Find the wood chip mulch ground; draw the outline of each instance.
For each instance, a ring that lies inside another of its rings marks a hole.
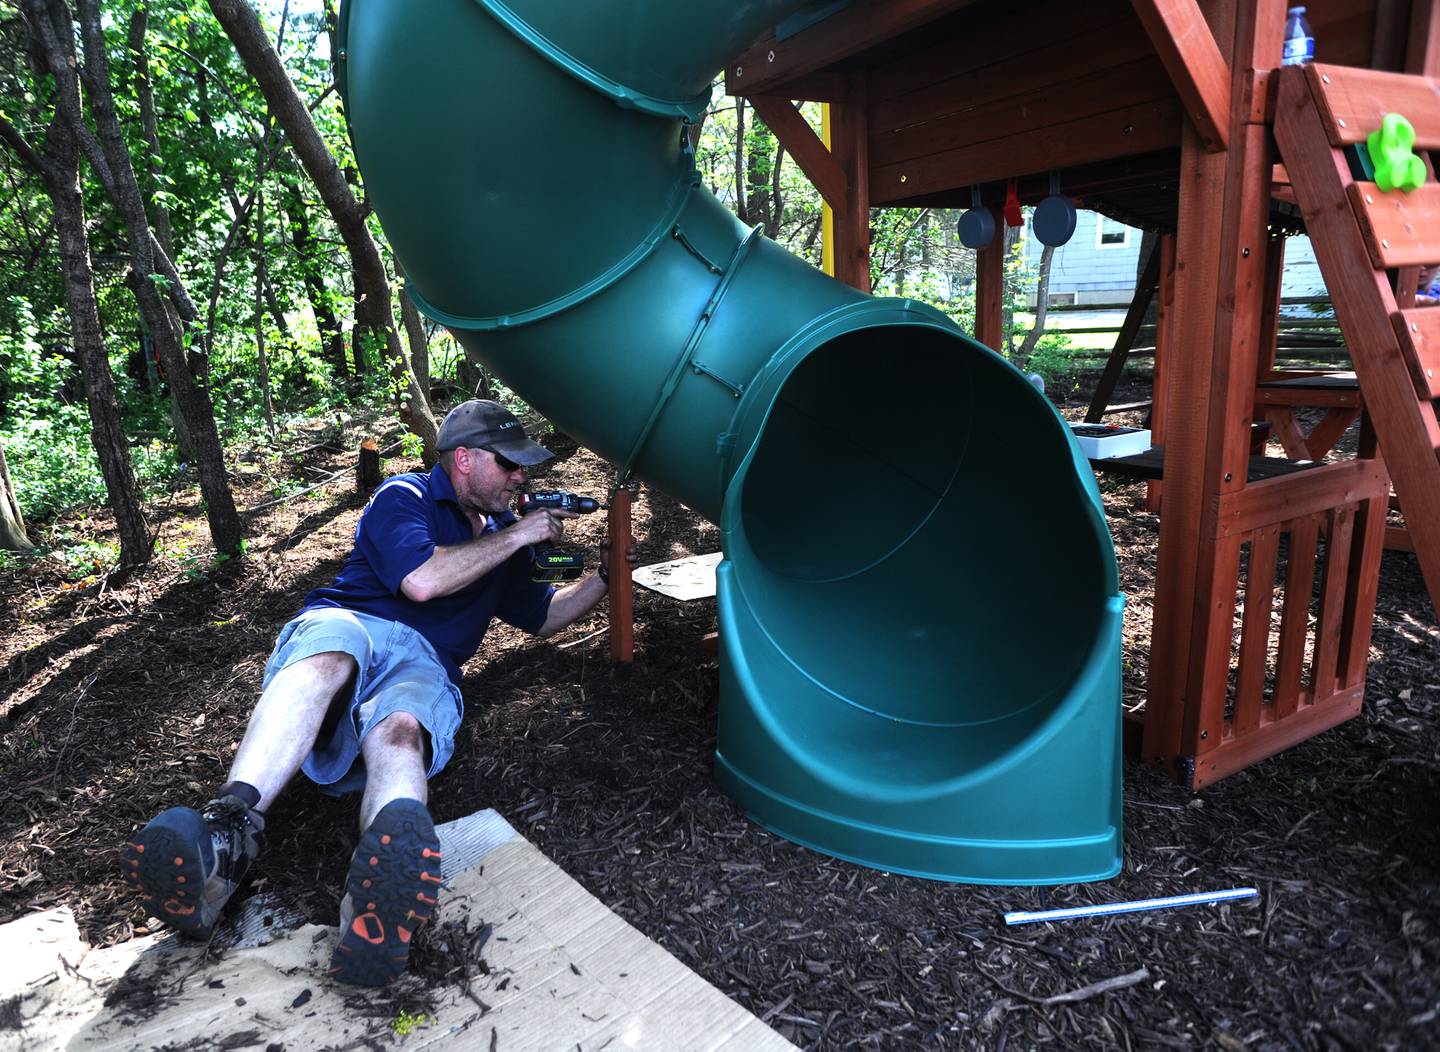
[[[771,835],[748,820],[712,781],[718,666],[692,643],[716,624],[713,600],[679,605],[645,592],[636,594],[637,659],[632,668],[611,666],[602,616],[542,643],[497,625],[466,673],[467,722],[456,757],[431,789],[438,822],[492,806],[604,903],[802,1048],[1440,1049],[1440,632],[1413,555],[1386,554],[1363,715],[1195,796],[1131,761],[1125,767],[1125,871],[1109,883],[1048,888],[975,888],[889,875],[819,855]],[[108,944],[146,932],[146,917],[117,875],[118,848],[133,829],[165,806],[201,803],[221,780],[241,735],[275,634],[311,588],[329,581],[346,553],[361,504],[343,473],[333,485],[250,514],[248,558],[211,571],[184,553],[206,547],[203,514],[182,492],[163,514],[158,561],[130,581],[69,584],[56,563],[42,558],[0,578],[0,922],[61,904],[73,907],[89,940]],[[270,815],[271,847],[256,867],[252,888],[275,894],[317,923],[334,924],[341,879],[354,841],[355,802],[324,798],[301,779]],[[1128,597],[1125,686],[1127,706],[1143,699],[1158,519],[1145,511],[1143,484],[1103,483]],[[1259,903],[1006,929],[1003,911],[1168,895],[1240,885],[1259,887]],[[717,530],[665,496],[646,489],[636,509],[636,531],[646,563],[719,549]],[[242,508],[267,500],[279,479],[294,488],[348,465],[354,435],[294,459],[263,455],[239,464],[235,487]],[[609,469],[586,451],[572,451],[552,474],[579,493],[604,494]],[[437,979],[474,969],[434,932],[416,967]],[[106,512],[65,522],[78,535],[108,535]],[[598,543],[602,515],[578,522],[577,536]],[[17,1024],[0,1010],[0,1033]]]

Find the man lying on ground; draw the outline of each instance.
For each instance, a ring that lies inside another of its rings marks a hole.
[[[395,476],[381,485],[358,523],[353,551],[332,584],[309,594],[300,613],[283,628],[265,669],[263,689],[225,783],[203,809],[171,807],[141,829],[123,851],[122,869],[153,913],[187,936],[204,939],[262,847],[266,812],[298,769],[332,796],[361,791],[359,844],[350,863],[330,973],[342,982],[379,986],[404,971],[412,935],[434,910],[440,883],[440,848],[427,807],[428,783],[449,761],[463,713],[459,668],[479,648],[492,617],[545,638],[586,616],[608,592],[605,568],[560,589],[532,580],[532,548],[557,544],[572,513],[546,509],[517,518],[510,506],[527,482],[526,470],[554,456],[529,438],[515,416],[494,401],[471,400],[449,412],[439,432],[440,461],[432,471]],[[632,539],[625,554],[632,567],[637,561]]]

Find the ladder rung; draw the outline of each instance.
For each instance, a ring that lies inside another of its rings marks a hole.
[[[1423,397],[1433,399],[1440,398],[1440,308],[1424,307],[1398,311],[1392,315],[1392,321],[1418,393]]]
[[[1379,129],[1381,120],[1386,113],[1396,112],[1404,115],[1416,129],[1415,149],[1440,149],[1440,97],[1435,80],[1422,76],[1392,73],[1359,68],[1316,64],[1305,69],[1320,102],[1319,112],[1332,145],[1343,146],[1364,142],[1370,133]]]
[[[1347,188],[1374,268],[1381,269],[1440,263],[1440,184],[1431,182],[1409,193],[1399,191],[1383,192],[1373,183],[1354,183]]]

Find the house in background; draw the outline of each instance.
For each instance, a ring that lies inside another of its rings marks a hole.
[[[1141,231],[1095,212],[1079,211],[1075,231],[1069,242],[1056,249],[1052,262],[1049,285],[1049,303],[1053,305],[1128,304],[1134,293],[1142,236]],[[1326,296],[1326,291],[1307,236],[1296,236],[1286,240],[1285,269],[1282,298]],[[1038,272],[1043,246],[1027,233],[1025,244],[1027,263]]]

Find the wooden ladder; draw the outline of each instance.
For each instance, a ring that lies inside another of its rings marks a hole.
[[[1353,177],[1348,154],[1380,125],[1385,112],[1401,113],[1416,127],[1416,151],[1440,150],[1440,79],[1321,64],[1281,70],[1274,126],[1275,136],[1348,346],[1366,407],[1397,494],[1405,509],[1410,538],[1433,602],[1440,608],[1440,428],[1435,405],[1440,396],[1440,307],[1401,306],[1412,298],[1394,290],[1414,283],[1412,267],[1440,262],[1440,187],[1433,179],[1412,193],[1382,193],[1375,184]]]

